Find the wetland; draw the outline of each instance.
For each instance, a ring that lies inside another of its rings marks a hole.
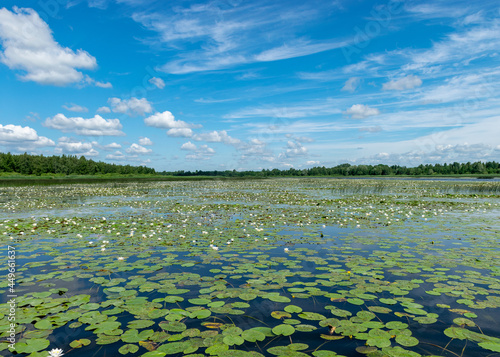
[[[15,278],[13,288],[6,277],[0,283],[2,302],[0,309],[0,356],[47,357],[50,349],[61,348],[66,356],[191,356],[310,356],[319,357],[342,356],[500,356],[500,182],[345,179],[285,179],[142,182],[118,182],[41,186],[0,187],[0,236],[5,249],[0,264],[8,266],[7,246],[15,248]],[[9,295],[15,292],[15,349],[9,347]]]

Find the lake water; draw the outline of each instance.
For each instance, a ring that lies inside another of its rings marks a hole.
[[[0,341],[0,355],[46,357],[52,348],[62,348],[67,356],[335,356],[499,356],[500,337],[500,191],[498,182],[463,181],[273,179],[267,180],[132,183],[0,188],[0,233],[5,247],[14,246],[16,254],[15,284],[11,292],[7,279],[0,283],[2,302],[7,302],[12,294],[17,295],[15,350]],[[9,335],[8,304],[1,304],[2,341]],[[7,253],[1,262],[7,267]]]

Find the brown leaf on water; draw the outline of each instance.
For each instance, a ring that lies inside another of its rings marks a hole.
[[[153,343],[148,341],[139,341],[139,345],[145,348],[149,351],[152,351],[156,350],[156,344]]]

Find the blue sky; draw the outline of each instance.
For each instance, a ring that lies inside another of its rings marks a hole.
[[[0,9],[0,151],[18,153],[84,155],[89,158],[119,164],[146,165],[157,170],[205,170],[327,167],[346,162],[353,164],[396,164],[410,166],[436,162],[500,161],[500,7],[497,1],[308,1],[252,1],[170,2],[150,0],[42,0],[22,2],[3,0]]]

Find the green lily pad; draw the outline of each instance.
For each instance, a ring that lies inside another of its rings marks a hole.
[[[300,306],[293,305],[289,305],[285,307],[284,310],[289,313],[298,313],[302,312],[302,308],[298,307]]]
[[[295,328],[293,326],[285,324],[281,324],[273,328],[272,331],[275,335],[280,335],[287,336],[291,335],[295,332]]]
[[[122,346],[121,346],[118,351],[121,354],[135,353],[139,350],[139,346],[131,344],[126,344]]]
[[[90,340],[86,339],[78,339],[80,340],[75,340],[70,343],[70,347],[75,348],[81,348],[81,347],[89,345],[91,342]]]
[[[266,335],[260,331],[259,331],[256,329],[250,329],[242,332],[241,336],[247,341],[252,342],[260,341],[264,341],[266,337]]]
[[[318,313],[308,312],[303,312],[298,315],[301,318],[308,320],[317,320],[317,321],[326,319],[326,317],[325,316]]]
[[[416,346],[419,342],[418,339],[412,336],[398,335],[397,335],[395,339],[397,343],[398,343],[403,346],[408,347]]]

